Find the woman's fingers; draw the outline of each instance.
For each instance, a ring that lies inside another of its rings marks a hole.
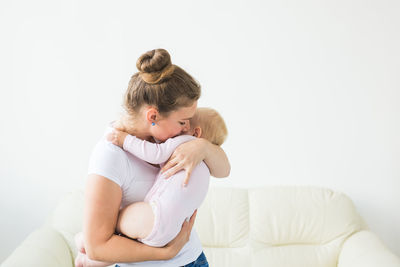
[[[169,170],[169,169],[177,164],[177,160],[176,162],[175,158],[171,157],[161,170],[162,174],[163,173]]]
[[[186,186],[188,183],[191,175],[192,169],[193,168],[190,168],[186,170],[186,176],[183,183],[183,186]]]
[[[197,213],[197,208],[192,215],[189,222],[191,226],[193,226]]]
[[[167,171],[164,172],[165,179],[167,179],[178,172],[179,171],[183,169],[182,163],[178,164],[175,165],[175,166],[171,168]]]
[[[194,224],[197,213],[197,208],[191,217],[189,223],[189,233],[190,233]]]
[[[194,224],[197,213],[197,208],[190,218],[190,220],[188,221],[185,220],[182,226],[182,231],[186,233],[187,234],[187,238],[189,239],[191,232],[192,229]]]
[[[187,167],[185,168],[183,163],[178,163],[180,164],[177,164],[169,170],[164,172],[163,174],[165,179],[167,179],[171,177],[171,176],[175,174],[179,171],[185,169],[186,173],[185,179],[184,180],[182,184],[182,186],[187,186],[188,183],[190,179],[193,168],[193,166]]]
[[[197,213],[197,208],[190,218],[190,220],[188,221],[185,220],[182,226],[182,230],[180,231],[186,232],[187,236],[188,237],[189,237],[194,224]]]
[[[166,245],[166,249],[167,247],[169,252],[170,258],[171,258],[178,254],[178,253],[187,242],[189,241],[191,232],[195,219],[197,211],[198,210],[196,210],[191,217],[189,221],[189,222],[185,220],[182,226],[181,230],[175,238]]]

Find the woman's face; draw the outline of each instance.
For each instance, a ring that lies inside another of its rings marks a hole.
[[[186,132],[190,129],[190,124],[189,119],[194,116],[197,106],[197,100],[189,107],[183,107],[175,111],[171,112],[169,116],[165,118],[163,118],[156,120],[155,125],[150,127],[150,131],[152,136],[156,139],[163,142],[169,138],[182,134]]]

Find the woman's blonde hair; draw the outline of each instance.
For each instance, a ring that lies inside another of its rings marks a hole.
[[[162,116],[167,117],[171,112],[183,107],[187,107],[192,105],[194,101],[198,100],[201,94],[201,86],[194,78],[181,68],[171,63],[170,54],[164,49],[156,49],[147,52],[140,56],[135,65],[139,71],[131,77],[128,87],[124,96],[123,106],[128,115],[135,116],[139,112],[141,107],[145,104],[156,107],[158,111]]]
[[[201,138],[203,138],[218,146],[222,145],[227,138],[228,132],[225,122],[221,115],[215,110],[210,108],[200,107],[196,109],[195,114],[190,122],[192,128],[199,127],[201,128]]]

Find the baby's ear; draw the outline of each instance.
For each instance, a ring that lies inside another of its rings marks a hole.
[[[202,137],[201,136],[202,131],[200,127],[195,127],[193,136],[194,136],[198,138]]]

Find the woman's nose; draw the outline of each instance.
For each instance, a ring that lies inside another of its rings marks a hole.
[[[190,123],[188,122],[190,121],[186,122],[184,126],[182,128],[182,133],[184,133],[188,132],[190,128]]]
[[[188,132],[188,128],[187,127],[183,127],[181,131],[181,134],[184,134]]]

